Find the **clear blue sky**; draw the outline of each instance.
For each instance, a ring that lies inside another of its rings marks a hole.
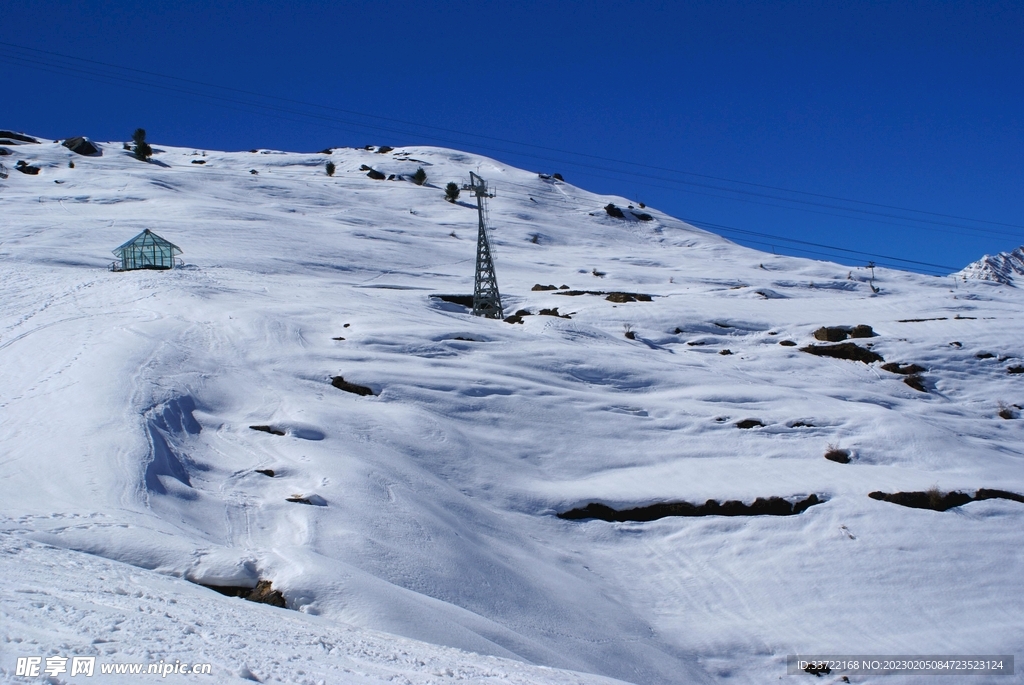
[[[272,148],[313,152],[330,146],[436,144],[480,152],[528,169],[555,173],[588,190],[626,195],[685,219],[778,237],[719,231],[738,242],[793,255],[819,252],[851,266],[876,261],[936,274],[1024,242],[1024,2],[984,3],[504,2],[59,2],[7,0],[0,11],[0,125],[54,139],[84,134],[98,140],[127,140],[136,126],[148,130],[150,142],[210,149]],[[109,68],[95,62],[211,84],[215,88]],[[85,63],[15,46],[91,60]],[[882,256],[839,252],[838,247]],[[886,256],[933,265],[896,262]]]

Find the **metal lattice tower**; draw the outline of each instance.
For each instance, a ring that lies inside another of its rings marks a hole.
[[[478,222],[478,237],[473,305],[473,315],[502,319],[504,316],[488,239],[486,234],[485,213],[485,198],[494,197],[493,193],[489,193],[486,182],[474,173],[470,171],[470,184],[462,186],[463,190],[473,191],[477,199],[479,221]]]

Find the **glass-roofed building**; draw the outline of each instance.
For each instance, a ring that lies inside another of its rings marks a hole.
[[[182,253],[182,249],[147,229],[134,238],[115,249],[113,253],[119,259],[111,264],[111,270],[118,271],[145,269],[172,269],[179,260],[175,260],[175,256]]]

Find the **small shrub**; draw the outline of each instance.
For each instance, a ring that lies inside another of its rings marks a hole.
[[[137,128],[133,134],[132,138],[134,145],[132,149],[135,155],[139,160],[146,161],[151,157],[153,153],[152,149],[145,140],[146,134],[145,129]]]
[[[625,323],[627,324],[623,324],[624,334],[627,339],[636,340],[636,334],[633,330],[631,324]]]
[[[421,186],[425,183],[427,179],[427,175],[421,166],[412,176],[412,181],[416,184]]]
[[[456,182],[450,182],[446,184],[445,193],[445,200],[453,204],[460,196],[460,188]]]
[[[325,169],[328,176],[333,176],[335,172],[336,168],[335,164],[329,160],[325,165]]]

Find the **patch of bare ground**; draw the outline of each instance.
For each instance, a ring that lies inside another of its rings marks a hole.
[[[346,381],[342,376],[334,376],[330,384],[334,387],[344,391],[362,396],[368,396],[374,394],[371,388]]]
[[[590,295],[605,296],[606,300],[616,303],[624,303],[636,301],[647,302],[652,301],[652,295],[641,293],[630,293],[618,291],[611,292],[607,291],[573,290],[560,290],[554,293],[558,295],[573,296]]]
[[[927,491],[885,493],[880,491],[868,493],[872,499],[894,503],[905,507],[943,511],[961,506],[972,501],[980,501],[990,499],[1004,499],[1024,503],[1024,495],[996,489],[979,488],[973,496],[967,493],[959,491],[953,491],[944,493],[937,488],[932,488]]]
[[[286,608],[286,600],[281,592],[273,588],[271,581],[265,580],[259,580],[255,587],[210,585],[198,583],[202,586],[229,597],[240,597],[248,601],[265,604],[281,608]]]
[[[274,435],[280,436],[284,436],[285,432],[281,430],[268,425],[250,425],[249,428],[256,431],[265,432]]]
[[[723,502],[712,499],[707,500],[704,504],[693,504],[685,501],[661,503],[624,510],[616,510],[606,505],[594,503],[558,514],[559,518],[569,520],[597,519],[609,522],[646,522],[672,516],[687,517],[716,516],[787,516],[801,513],[810,507],[826,501],[813,493],[807,497],[793,502],[780,497],[757,498],[750,505],[736,499]]]
[[[885,361],[882,356],[870,350],[861,347],[853,343],[844,342],[843,343],[828,345],[810,345],[799,349],[815,356],[821,356],[861,362],[868,364],[878,361]]]

